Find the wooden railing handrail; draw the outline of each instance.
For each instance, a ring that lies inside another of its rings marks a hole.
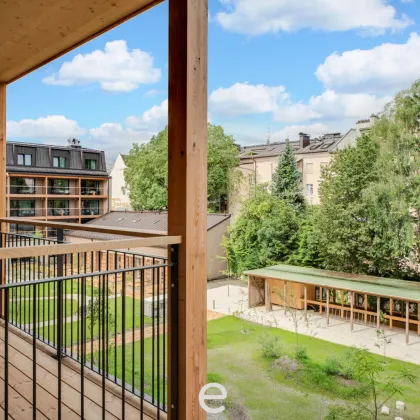
[[[162,236],[156,237],[104,241],[100,241],[89,243],[70,243],[22,247],[0,248],[0,260],[15,258],[22,258],[61,255],[86,252],[113,250],[118,250],[134,248],[162,246],[169,245],[180,244],[182,240],[181,236]]]
[[[12,223],[25,225],[49,227],[57,229],[91,232],[116,235],[145,238],[152,237],[163,237],[167,236],[163,231],[155,231],[141,230],[133,228],[118,228],[103,226],[103,227],[86,224],[70,223],[46,221],[26,219],[15,217],[5,217],[0,219],[0,223],[12,224]]]

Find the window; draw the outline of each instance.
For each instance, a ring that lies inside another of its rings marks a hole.
[[[99,207],[100,208],[99,200],[84,200],[86,201],[82,201],[82,215],[86,216],[91,215],[99,215],[100,213]]]
[[[84,195],[101,195],[101,191],[99,181],[91,180],[82,180],[81,183],[81,194]]]
[[[62,195],[70,194],[69,181],[70,180],[60,179],[50,179],[48,180],[49,184],[49,194]]]
[[[306,184],[306,195],[311,196],[313,195],[313,184]]]
[[[51,216],[68,216],[70,215],[69,202],[68,200],[49,200],[48,203],[48,215]]]
[[[17,161],[18,165],[31,166],[32,164],[32,155],[30,154],[18,154],[17,157]]]
[[[57,157],[53,157],[53,167],[60,168],[66,168],[66,158],[64,157],[59,157],[55,156]]]
[[[10,203],[10,215],[13,217],[34,217],[35,215],[35,200],[11,200]]]
[[[306,166],[306,173],[309,174],[313,174],[313,163],[307,163]]]
[[[97,168],[97,161],[94,159],[85,159],[85,169],[90,170],[96,170]]]
[[[31,178],[19,178],[15,177],[17,178],[10,178],[10,193],[13,194],[34,194],[35,192],[35,179]]]

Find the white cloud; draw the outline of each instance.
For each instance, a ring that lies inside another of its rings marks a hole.
[[[272,141],[284,141],[288,138],[291,140],[295,140],[299,138],[299,133],[302,132],[309,134],[312,137],[317,137],[332,131],[328,125],[323,123],[314,123],[316,124],[302,125],[293,125],[287,126],[276,132],[272,133],[270,137]]]
[[[404,15],[399,16],[395,8],[388,4],[388,0],[257,0],[220,0],[225,10],[217,13],[215,20],[226,29],[235,32],[253,35],[259,35],[268,33],[289,32],[307,28],[316,30],[335,31],[358,30],[367,31],[374,34],[380,34],[388,30],[398,30],[406,27],[412,23],[410,19]]]
[[[274,114],[275,120],[287,123],[293,123],[302,121],[319,120],[321,119],[330,121],[344,119],[357,119],[369,117],[373,113],[379,113],[387,103],[391,101],[392,97],[377,97],[373,95],[360,93],[354,94],[341,94],[329,89],[328,89],[320,95],[311,97],[307,103],[302,102],[289,104],[278,108]]]
[[[420,36],[416,33],[412,33],[406,44],[399,44],[385,43],[369,50],[359,50],[346,51],[341,54],[335,53],[329,56],[317,69],[316,76],[326,87],[343,92],[359,92],[387,94],[393,94],[418,79],[420,75]]]
[[[41,117],[37,119],[23,119],[19,121],[7,120],[7,135],[11,138],[18,138],[47,139],[50,141],[55,139],[61,141],[71,136],[79,136],[84,134],[85,130],[74,120],[69,119],[62,115],[52,115],[45,117]]]
[[[213,112],[228,115],[233,115],[256,114],[272,112],[277,108],[279,103],[287,99],[288,96],[284,86],[276,86],[272,87],[261,84],[259,85],[253,85],[246,83],[237,83],[227,88],[219,88],[212,92],[209,98],[209,103]]]
[[[158,105],[153,106],[153,107],[146,111],[139,117],[135,116],[131,116],[127,117],[126,121],[127,125],[133,128],[141,128],[151,130],[159,130],[164,127],[167,123],[168,115],[168,100],[166,99]]]
[[[126,127],[119,123],[103,123],[98,127],[90,129],[89,134],[88,145],[91,147],[97,148],[105,150],[107,159],[110,160],[114,160],[119,153],[127,153],[131,148],[133,143],[145,143],[156,133],[144,130],[136,130]]]
[[[44,83],[52,85],[70,86],[77,85],[85,85],[95,83],[99,83],[102,89],[107,91],[126,92],[137,89],[142,84],[157,83],[161,77],[161,70],[154,67],[153,58],[150,54],[139,49],[128,50],[126,41],[120,40],[106,43],[104,50],[96,50],[88,54],[79,54],[74,57],[72,61],[64,62],[58,72],[43,79]]]

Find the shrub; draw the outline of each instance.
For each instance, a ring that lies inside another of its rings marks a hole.
[[[264,357],[267,358],[278,358],[282,355],[282,351],[281,347],[280,338],[276,336],[271,337],[265,334],[266,335],[262,335],[259,339],[259,344],[261,348]]]
[[[369,420],[372,418],[354,408],[347,407],[338,405],[333,405],[329,407],[329,412],[327,416],[326,416],[324,420]]]
[[[309,358],[307,351],[308,350],[304,347],[299,347],[296,351],[296,358],[298,361],[303,362],[307,361]]]
[[[340,359],[335,356],[330,356],[332,357],[329,357],[325,360],[324,369],[327,374],[331,375],[336,376],[342,373],[342,364],[340,360]]]

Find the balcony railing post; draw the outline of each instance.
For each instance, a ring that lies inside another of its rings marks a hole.
[[[170,337],[169,358],[169,364],[168,368],[169,372],[169,399],[168,410],[171,414],[170,416],[171,420],[177,420],[178,416],[178,346],[179,345],[178,338],[178,321],[179,317],[178,304],[178,257],[179,245],[170,245],[170,260],[171,264],[170,273],[170,293],[169,291],[170,300],[169,304],[170,308],[168,328]]]
[[[5,264],[4,260],[0,260],[0,284],[3,284],[2,285],[7,283],[6,277],[6,273]],[[5,317],[5,294],[2,290],[1,292],[0,301],[1,308],[0,312],[0,316],[3,320]],[[0,248],[1,248],[5,247],[5,243],[6,243],[5,239],[6,233],[4,233],[1,229],[0,234]],[[2,225],[1,223],[0,226]]]

